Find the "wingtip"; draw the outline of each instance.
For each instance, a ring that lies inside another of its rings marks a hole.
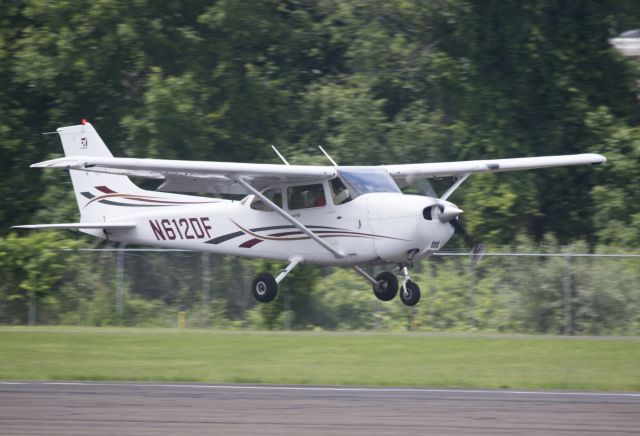
[[[30,168],[76,168],[84,166],[86,164],[86,160],[84,160],[72,157],[64,157],[40,162],[30,165]]]

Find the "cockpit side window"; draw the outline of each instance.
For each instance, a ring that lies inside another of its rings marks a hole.
[[[321,207],[326,206],[326,199],[324,189],[322,184],[313,184],[309,185],[290,187],[287,190],[288,209],[293,210],[307,208]]]
[[[282,192],[281,188],[269,188],[262,191],[262,194],[279,207],[282,208]],[[261,200],[256,197],[251,204],[251,208],[256,210],[267,211],[272,211],[271,207],[270,207]]]
[[[330,181],[331,192],[333,200],[335,205],[339,205],[347,203],[353,199],[349,191],[344,184],[341,179],[336,177]]]

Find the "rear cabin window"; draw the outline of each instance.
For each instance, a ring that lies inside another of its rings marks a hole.
[[[307,185],[291,187],[287,189],[288,208],[291,210],[302,209],[307,208],[322,207],[326,205],[326,201],[324,189],[322,184],[310,184],[312,185]]]
[[[263,191],[262,190],[262,194],[279,207],[282,208],[282,192],[280,188],[270,188]],[[272,211],[271,207],[270,207],[261,200],[256,197],[251,204],[251,208],[256,210],[267,211]]]

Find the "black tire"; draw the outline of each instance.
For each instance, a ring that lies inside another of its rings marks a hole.
[[[420,298],[420,290],[417,284],[409,280],[406,283],[406,294],[404,289],[401,289],[400,293],[400,297],[403,303],[408,306],[414,306],[419,302]]]
[[[252,292],[255,299],[259,301],[264,303],[272,301],[277,295],[277,290],[278,286],[273,276],[267,273],[261,273],[256,276],[253,282],[252,287]]]
[[[373,286],[373,290],[375,295],[379,300],[384,301],[389,301],[393,299],[397,294],[398,290],[398,281],[396,277],[393,273],[387,272],[383,272],[374,277],[377,283]]]

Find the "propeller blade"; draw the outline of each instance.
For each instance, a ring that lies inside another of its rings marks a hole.
[[[463,238],[465,242],[465,243],[470,244],[473,242],[461,221],[459,217],[450,221],[450,223],[453,227],[456,233],[460,234]]]
[[[438,198],[439,197],[432,185],[429,181],[428,179],[424,178],[415,183],[416,187],[426,196],[434,198]]]
[[[457,217],[450,221],[450,223],[456,232],[462,236],[466,244],[472,246],[471,253],[470,253],[473,259],[473,262],[476,263],[480,261],[484,255],[486,251],[486,244],[482,243],[475,243],[475,240],[472,235],[469,234],[466,229],[459,217]]]
[[[484,256],[486,252],[486,244],[482,243],[480,243],[473,246],[471,253],[473,260],[474,263],[478,263]]]

